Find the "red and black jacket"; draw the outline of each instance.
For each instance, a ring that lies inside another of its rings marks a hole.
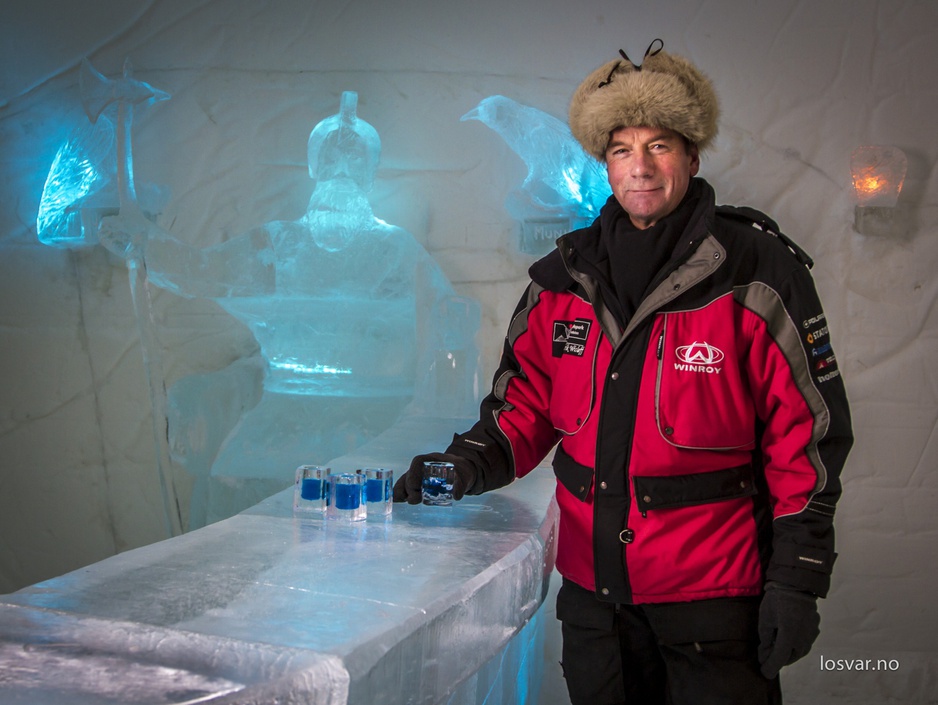
[[[605,600],[620,603],[661,603],[760,594],[766,580],[775,580],[824,597],[835,558],[833,516],[841,491],[839,476],[852,442],[848,403],[824,315],[809,270],[810,260],[758,211],[713,206],[713,191],[704,183],[704,203],[686,229],[689,246],[661,275],[623,330],[606,305],[594,271],[578,268],[578,246],[597,235],[600,222],[561,237],[555,251],[531,267],[532,280],[514,314],[491,392],[482,403],[480,420],[446,450],[472,460],[478,473],[470,494],[492,490],[532,471],[559,441],[553,461],[561,512],[557,562],[558,572]]]

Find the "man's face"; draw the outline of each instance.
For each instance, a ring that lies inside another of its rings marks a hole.
[[[637,228],[646,229],[674,211],[686,193],[691,179],[699,171],[699,155],[696,146],[688,145],[682,136],[671,130],[661,128],[627,127],[617,129],[612,133],[605,155],[609,183],[616,198]]]

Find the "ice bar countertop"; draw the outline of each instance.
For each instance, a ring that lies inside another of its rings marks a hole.
[[[181,536],[118,555],[82,569],[0,597],[0,704],[52,702],[63,705],[99,703],[390,703],[483,702],[488,682],[465,686],[494,659],[502,661],[539,612],[552,568],[557,517],[552,474],[546,467],[503,489],[442,507],[395,504],[390,518],[345,524],[323,518],[293,518],[293,489],[286,490],[235,516]],[[416,453],[428,449],[440,424],[411,418],[361,451],[331,464],[374,466],[382,454],[398,455],[387,465],[399,472],[405,454],[382,446],[382,441]]]

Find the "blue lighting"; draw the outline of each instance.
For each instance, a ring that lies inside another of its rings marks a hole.
[[[57,247],[78,247],[91,246],[97,243],[97,233],[83,222],[82,208],[93,206],[117,209],[117,193],[110,194],[108,188],[113,182],[116,161],[115,150],[115,129],[112,121],[103,114],[97,122],[77,129],[59,149],[54,159],[44,186],[37,218],[37,234],[41,243]]]
[[[499,134],[513,151],[525,162],[528,172],[519,189],[514,192],[507,203],[513,217],[519,220],[548,217],[569,219],[571,227],[579,227],[592,221],[611,194],[604,166],[587,154],[573,137],[565,123],[543,111],[495,94],[481,101],[477,107],[463,116],[461,120],[478,120]]]

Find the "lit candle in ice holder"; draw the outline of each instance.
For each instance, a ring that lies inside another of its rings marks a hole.
[[[342,473],[340,474],[329,475],[329,501],[327,509],[327,518],[336,519],[352,522],[366,519],[366,510],[363,500],[364,476],[360,473]]]
[[[851,173],[856,200],[854,227],[857,232],[870,235],[887,235],[892,232],[898,200],[907,171],[907,158],[902,150],[893,146],[862,146],[855,149],[851,156]]]
[[[331,471],[328,467],[324,467],[312,465],[301,465],[296,469],[294,492],[294,514],[322,514],[328,505],[329,496],[328,489],[328,477]]]

